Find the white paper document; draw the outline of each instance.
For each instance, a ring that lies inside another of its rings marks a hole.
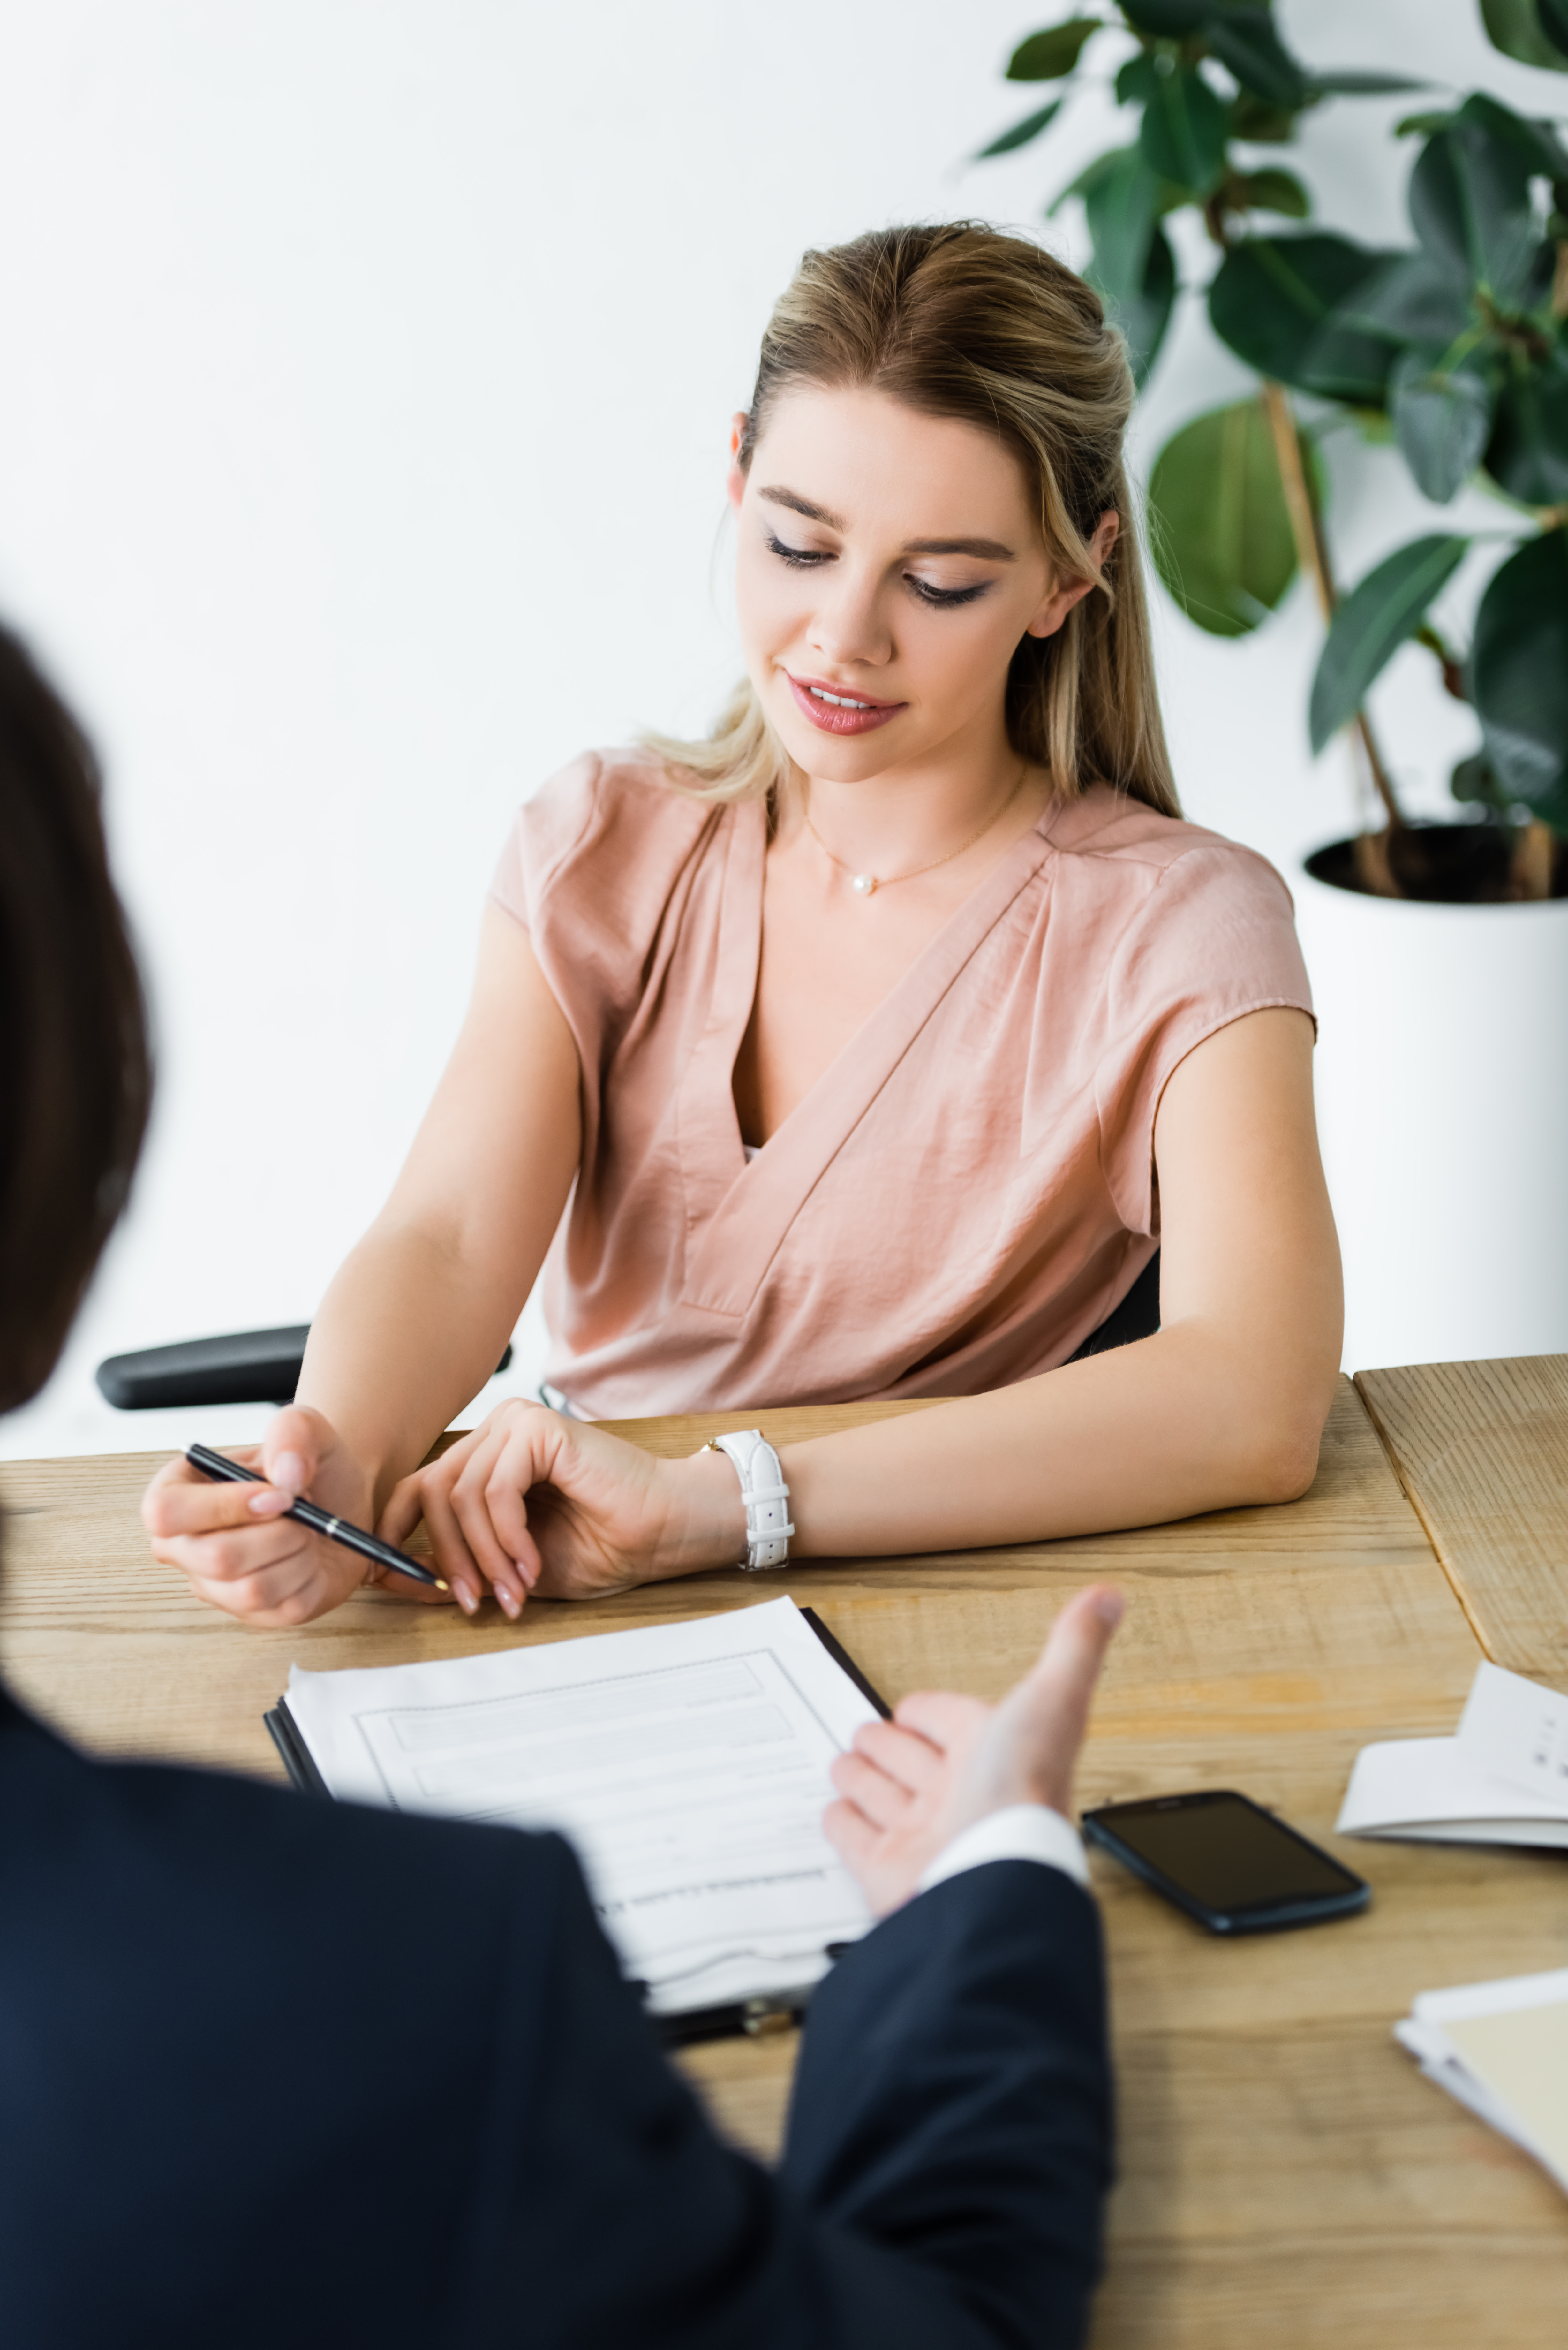
[[[629,1976],[645,1983],[653,2012],[673,2013],[812,1984],[826,1970],[828,1945],[858,1939],[872,1922],[860,1893],[822,1833],[821,1814],[833,1796],[828,1765],[877,1711],[817,1638],[789,1597],[698,1620],[507,1649],[453,1661],[325,1673],[291,1669],[286,1707],[334,1797],[566,1835],[577,1850],[600,1918]]]
[[[1568,1970],[1424,1993],[1414,2001],[1412,2016],[1395,2026],[1396,2037],[1418,2061],[1424,2073],[1488,2124],[1522,2147],[1568,2192]]]
[[[1365,1747],[1357,1757],[1335,1829],[1342,1834],[1386,1838],[1568,1847],[1568,1698],[1485,1661],[1480,1664],[1455,1737],[1389,1742]]]
[[[1500,1778],[1529,1790],[1568,1820],[1568,1697],[1483,1660],[1478,1669],[1460,1721],[1456,1742],[1468,1759]]]

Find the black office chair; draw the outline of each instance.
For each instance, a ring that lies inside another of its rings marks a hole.
[[[97,1367],[96,1381],[101,1394],[114,1408],[128,1410],[215,1404],[291,1402],[296,1393],[310,1325],[239,1333],[140,1350],[108,1357]],[[497,1369],[497,1377],[510,1366],[514,1350],[508,1344]]]
[[[1085,1339],[1068,1360],[1076,1362],[1158,1334],[1160,1327],[1159,1295],[1159,1253],[1158,1250],[1123,1299],[1100,1326]]]

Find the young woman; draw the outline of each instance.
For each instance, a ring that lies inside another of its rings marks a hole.
[[[861,1398],[953,1399],[781,1452],[796,1556],[904,1554],[1026,1541],[1293,1497],[1311,1481],[1339,1357],[1340,1268],[1312,1118],[1310,997],[1283,885],[1262,859],[1180,821],[1161,731],[1122,440],[1133,394],[1122,345],[1090,288],[1028,241],[961,225],[886,231],[806,258],[770,322],[750,411],[733,420],[730,478],[746,681],[711,740],[584,757],[524,806],[496,876],[465,1028],[389,1203],[331,1284],[313,1327],[296,1405],[277,1416],[258,1455],[271,1483],[251,1499],[170,1464],[147,1496],[155,1551],[215,1604],[254,1622],[292,1624],[331,1607],[363,1579],[359,1562],[279,1515],[299,1491],[401,1543],[422,1520],[441,1571],[469,1613],[488,1588],[514,1617],[530,1591],[582,1597],[744,1558],[749,1527],[735,1461],[713,1451],[663,1462],[582,1422],[600,1418]],[[558,1409],[510,1401],[428,1469],[417,1464],[499,1355],[543,1264]],[[1160,1327],[1138,1342],[1075,1358],[1156,1256]]]

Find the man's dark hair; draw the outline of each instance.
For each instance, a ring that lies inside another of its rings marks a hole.
[[[52,1370],[109,1232],[124,1203],[147,1120],[151,1076],[143,996],[124,918],[108,871],[97,762],[80,729],[17,639],[0,627],[0,1411],[36,1394]]]

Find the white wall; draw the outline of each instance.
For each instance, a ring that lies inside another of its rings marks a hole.
[[[514,804],[582,744],[624,739],[638,722],[699,725],[734,670],[714,548],[728,415],[746,400],[758,331],[800,248],[896,218],[972,213],[1023,223],[1106,137],[1109,105],[1082,101],[1047,149],[971,171],[961,160],[1032,101],[997,78],[1012,43],[1041,19],[1021,0],[7,0],[0,40],[0,608],[24,628],[86,715],[108,762],[112,842],[157,1008],[157,1118],[134,1201],[51,1388],[0,1435],[10,1454],[162,1442],[193,1423],[110,1414],[89,1383],[104,1353],[225,1328],[303,1319],[391,1178],[461,1015],[482,892]],[[1218,645],[1164,606],[1160,626],[1167,705],[1189,812],[1289,861],[1352,821],[1351,787],[1334,755],[1311,766],[1301,719],[1319,627],[1301,593],[1262,641]],[[1284,0],[1281,14],[1303,54],[1322,64],[1420,63],[1549,106],[1568,86],[1509,66],[1484,46],[1469,0]],[[1297,158],[1328,221],[1366,238],[1404,238],[1379,103],[1334,107],[1310,126]],[[1407,653],[1380,698],[1394,764],[1428,798],[1469,731]],[[1407,533],[1417,510],[1388,458],[1339,448],[1346,575]],[[1245,379],[1189,317],[1138,421],[1140,451]],[[254,1424],[246,1411],[209,1419],[225,1436]],[[1079,220],[1049,231],[1081,259]]]

